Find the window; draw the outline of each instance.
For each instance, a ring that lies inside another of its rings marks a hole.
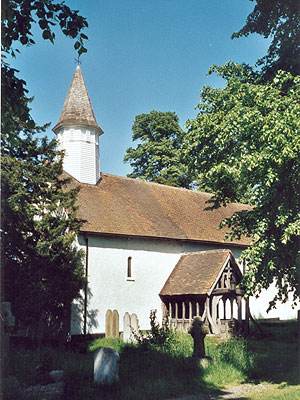
[[[127,262],[127,280],[131,280],[132,281],[134,280],[133,276],[132,265],[132,257],[128,257]]]

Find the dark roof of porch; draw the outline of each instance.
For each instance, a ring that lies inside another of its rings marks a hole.
[[[174,268],[162,289],[160,295],[164,296],[185,295],[206,295],[214,283],[220,271],[229,255],[233,256],[230,250],[222,249],[220,250],[214,250],[185,253],[183,254]]]

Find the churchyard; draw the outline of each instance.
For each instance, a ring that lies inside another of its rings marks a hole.
[[[241,337],[223,340],[207,335],[204,340],[206,356],[214,360],[202,366],[193,355],[193,340],[191,335],[170,331],[165,335],[161,335],[159,328],[153,336],[145,334],[137,343],[126,343],[118,338],[107,338],[97,339],[84,344],[78,344],[66,349],[43,347],[39,350],[26,348],[20,345],[12,345],[4,370],[3,400],[51,399],[81,400],[104,399],[112,400],[157,399],[168,399],[181,398],[188,395],[197,394],[200,399],[214,399],[231,398],[249,400],[275,399],[290,400],[300,398],[300,376],[297,346],[297,321],[290,321],[283,324],[262,325],[263,337],[252,335],[246,339]],[[101,384],[94,381],[94,365],[102,352],[100,348],[111,348],[108,353],[119,355],[119,380],[106,384]],[[55,370],[63,370],[62,382],[50,384],[49,372]],[[227,397],[233,390],[236,394],[231,397]],[[55,389],[46,391],[47,386]]]

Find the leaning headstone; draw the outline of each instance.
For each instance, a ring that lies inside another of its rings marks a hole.
[[[112,337],[115,338],[119,338],[119,315],[117,310],[113,310],[112,317]]]
[[[124,342],[128,342],[130,341],[131,333],[131,318],[128,312],[126,312],[123,317],[123,340]]]
[[[112,337],[113,319],[113,314],[111,310],[109,309],[108,309],[105,316],[105,337],[108,338]]]
[[[137,315],[134,313],[132,314],[131,315],[131,333],[130,340],[131,342],[135,342],[136,340],[135,336],[138,335],[139,331],[139,323]]]
[[[105,347],[107,348],[102,348],[97,351],[94,356],[94,382],[102,384],[111,384],[115,382],[119,381],[119,354],[115,350]]]

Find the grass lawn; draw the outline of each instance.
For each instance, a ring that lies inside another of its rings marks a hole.
[[[202,392],[224,393],[230,386],[245,383],[255,383],[260,390],[253,390],[239,393],[236,398],[259,400],[272,399],[291,400],[300,399],[300,378],[298,360],[296,321],[287,323],[284,327],[265,328],[266,335],[265,339],[235,339],[220,341],[212,337],[206,337],[205,342],[207,355],[215,359],[214,364],[202,369],[192,357],[193,343],[190,335],[177,334],[173,335],[167,349],[153,346],[146,349],[142,346],[125,345],[121,340],[111,339],[99,339],[91,343],[86,354],[70,352],[60,352],[53,349],[44,348],[40,352],[21,349],[17,349],[12,352],[9,365],[5,368],[4,374],[16,376],[24,386],[47,382],[48,372],[52,369],[64,369],[65,375],[63,399],[77,400],[109,399],[113,400],[158,399],[162,400],[187,394],[196,394]],[[101,347],[111,347],[120,353],[120,383],[112,386],[100,386],[93,383],[93,352]],[[15,393],[11,395],[9,389],[3,396],[4,400],[29,399],[20,392],[17,398]]]

